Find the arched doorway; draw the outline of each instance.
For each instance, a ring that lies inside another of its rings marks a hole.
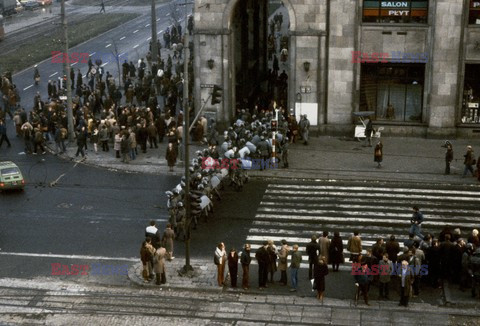
[[[229,27],[231,31],[230,36],[230,67],[232,98],[234,108],[247,109],[252,109],[258,104],[262,107],[268,107],[269,103],[273,100],[285,108],[289,106],[289,77],[291,69],[291,61],[290,18],[289,11],[280,0],[240,0],[234,3],[230,15]]]

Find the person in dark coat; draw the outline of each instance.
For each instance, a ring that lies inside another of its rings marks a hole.
[[[268,273],[269,255],[267,249],[268,243],[266,240],[259,249],[257,249],[255,256],[257,260],[258,264],[259,281],[259,288],[262,289],[267,287],[266,282],[267,284]]]
[[[381,141],[378,141],[377,145],[375,146],[374,153],[374,162],[376,162],[378,163],[377,168],[379,168],[381,167],[381,163],[383,160],[383,145]]]
[[[231,282],[232,289],[237,287],[238,263],[239,258],[237,253],[235,249],[233,247],[227,257],[228,263],[229,271]]]
[[[81,152],[83,158],[85,158],[85,155],[84,148],[86,145],[86,138],[85,127],[83,126],[79,132],[77,134],[77,151],[75,156],[78,157],[78,156]]]
[[[432,246],[427,249],[426,254],[426,259],[428,263],[428,273],[427,277],[430,285],[435,288],[439,287],[439,283],[441,263],[441,255],[440,248],[438,240],[432,240]]]
[[[139,129],[138,133],[139,139],[138,137],[138,141],[140,144],[142,152],[145,153],[147,152],[147,145],[148,133],[147,129],[145,125],[142,125]]]
[[[315,288],[317,291],[317,299],[321,301],[323,304],[323,300],[325,288],[325,276],[328,275],[328,266],[327,264],[324,256],[322,256],[318,258],[317,262],[314,267],[314,282]]]
[[[329,256],[333,271],[335,272],[339,271],[339,264],[343,264],[344,262],[343,247],[343,241],[339,234],[338,230],[337,232],[334,232],[334,236],[331,241],[329,250],[330,252]]]
[[[450,174],[450,165],[453,160],[453,147],[451,143],[447,140],[443,146],[445,149],[446,147],[445,158],[445,164],[446,162],[445,173],[446,175]]]
[[[176,150],[175,149],[173,145],[174,144],[170,142],[168,145],[168,147],[166,153],[166,159],[171,172],[173,172],[173,168],[176,162],[177,156]]]
[[[453,281],[454,277],[454,250],[455,245],[451,242],[451,238],[450,234],[445,234],[445,241],[440,244],[441,269],[443,273],[443,277],[449,281]]]
[[[312,274],[314,265],[317,264],[318,260],[318,255],[320,252],[320,246],[318,242],[317,241],[317,237],[316,235],[312,235],[311,240],[306,246],[306,252],[308,256],[309,266],[309,279],[312,279]]]
[[[249,288],[249,269],[251,261],[250,250],[250,244],[245,244],[244,249],[242,253],[240,258],[240,262],[242,266],[242,272],[243,270],[242,277],[242,286],[245,291]]]
[[[389,240],[386,244],[385,246],[385,250],[388,255],[389,258],[392,262],[394,265],[397,261],[397,257],[399,252],[400,252],[400,248],[399,244],[396,240],[394,235],[391,235]]]
[[[373,131],[373,123],[371,117],[369,117],[366,122],[366,126],[365,131],[366,142],[364,146],[367,146],[372,147],[371,140],[372,135]]]

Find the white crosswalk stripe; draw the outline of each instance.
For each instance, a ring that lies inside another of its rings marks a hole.
[[[328,231],[331,239],[334,231],[339,231],[346,249],[347,242],[354,230],[359,230],[364,251],[372,246],[379,237],[387,239],[394,234],[403,249],[403,241],[407,239],[413,205],[418,205],[426,218],[422,227],[422,234],[431,233],[437,236],[445,226],[459,227],[465,236],[480,224],[479,187],[456,187],[444,185],[404,185],[375,183],[371,185],[349,185],[344,182],[326,181],[316,183],[281,183],[269,184],[257,210],[255,220],[248,232],[246,242],[251,243],[252,257],[265,240],[273,240],[278,248],[282,239],[288,240],[289,245],[298,244],[303,257],[302,267],[308,267],[308,258],[305,252],[305,247],[313,234],[319,235],[324,231]],[[350,253],[345,249],[344,253],[347,261]],[[344,268],[350,268],[347,263]]]

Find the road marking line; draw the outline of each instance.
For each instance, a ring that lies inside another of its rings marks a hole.
[[[161,19],[159,18],[157,19],[155,20],[158,21]]]
[[[55,73],[49,76],[50,77],[52,77],[58,74],[58,72],[55,72]]]
[[[139,30],[138,29],[134,31],[133,34],[137,33]]]
[[[170,16],[170,13],[167,13],[166,15],[167,17]]]
[[[94,52],[90,54],[89,57],[93,56],[93,55],[97,53],[95,52]]]
[[[86,74],[81,77],[83,78],[87,77],[86,76]]]
[[[301,186],[297,185],[275,185],[271,184],[268,188],[285,189],[299,189],[307,191],[311,189],[314,190],[344,190],[348,191],[352,190],[359,191],[366,191],[370,192],[374,191],[387,192],[396,192],[394,193],[402,192],[413,193],[411,192],[421,193],[425,193],[429,194],[432,193],[441,194],[470,195],[477,196],[479,192],[450,190],[434,189],[421,189],[394,188],[372,187],[360,187],[352,186],[354,187],[332,186],[326,186],[304,185]]]
[[[109,63],[110,62],[107,62],[103,64],[100,66],[103,67]]]
[[[156,34],[158,34],[163,32],[163,30],[159,30],[161,31]]]
[[[109,44],[105,47],[107,48],[111,46],[113,44]]]
[[[33,85],[32,83],[31,85],[30,85],[27,87],[22,90],[24,91],[34,86]]]
[[[138,44],[134,46],[133,49],[137,48],[139,45],[140,44]]]
[[[124,35],[121,39],[120,37],[120,41],[126,38]]]
[[[124,55],[125,53],[126,55],[125,51],[124,53],[122,53],[118,56],[120,57]]]
[[[150,37],[146,40],[148,41],[152,39],[152,37]]]
[[[14,256],[35,257],[61,258],[67,259],[71,259],[100,260],[116,260],[136,262],[138,261],[138,258],[113,257],[100,256],[80,255],[72,255],[50,254],[27,253],[8,252],[0,252],[0,255]]]
[[[72,63],[71,66],[73,66],[77,64],[79,62],[74,62],[76,63]]]
[[[151,26],[150,25],[150,24],[146,24],[145,27]]]

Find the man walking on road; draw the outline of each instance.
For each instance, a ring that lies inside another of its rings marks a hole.
[[[411,226],[409,232],[409,234],[413,234],[417,235],[423,241],[424,237],[421,233],[421,228],[420,224],[423,222],[424,218],[423,214],[420,212],[418,207],[414,205],[413,209],[413,213],[410,223],[411,221]]]
[[[7,145],[7,147],[11,147],[11,144],[9,140],[7,135],[7,131],[5,123],[3,120],[0,120],[0,148],[2,145],[4,140],[6,141]]]
[[[102,0],[101,3],[101,8],[100,13],[106,13],[105,8],[104,1]]]

